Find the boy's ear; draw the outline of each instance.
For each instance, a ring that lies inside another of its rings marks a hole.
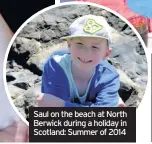
[[[105,58],[108,57],[109,57],[109,56],[112,51],[111,47],[110,49],[109,47],[108,50],[106,52]]]
[[[71,46],[71,44],[70,40],[67,40],[68,48],[72,47]]]

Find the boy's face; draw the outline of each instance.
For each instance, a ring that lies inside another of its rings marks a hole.
[[[73,62],[77,67],[83,70],[90,70],[96,67],[100,62],[102,60],[106,58],[108,50],[109,50],[108,47],[107,41],[106,39],[96,38],[79,37],[77,38],[73,38],[72,40],[68,41],[69,47]]]

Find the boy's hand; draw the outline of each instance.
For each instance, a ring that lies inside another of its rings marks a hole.
[[[119,97],[118,107],[126,107],[126,106],[121,97]]]
[[[65,101],[55,96],[50,94],[41,93],[39,94],[38,95],[37,100],[38,102],[38,106],[41,107],[64,107],[65,103]]]

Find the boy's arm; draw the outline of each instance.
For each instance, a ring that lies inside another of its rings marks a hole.
[[[68,80],[63,70],[60,66],[60,65],[56,63],[52,57],[50,57],[48,61],[45,63],[43,72],[42,77],[42,79],[41,92],[45,94],[44,95],[48,101],[52,101],[50,100],[52,99],[53,106],[56,102],[57,101],[67,101],[69,100],[68,93],[69,95],[68,88]],[[58,105],[56,106],[59,106],[59,102]]]
[[[53,95],[44,93],[43,93],[39,94],[39,95],[37,99],[38,101],[38,106],[41,107],[64,107],[65,103],[65,101]]]
[[[119,96],[118,91],[120,87],[120,83],[119,76],[116,72],[115,74],[112,74],[110,78],[105,82],[103,87],[99,93],[98,94],[96,98],[96,102],[90,105],[90,106],[95,107],[117,107],[119,103]]]
[[[64,100],[51,94],[41,94],[38,99],[40,108],[41,107],[117,107],[119,103],[119,99],[120,99],[118,94],[119,84],[119,78],[117,75],[116,77],[105,85],[105,86],[97,96],[96,98],[96,102],[94,103],[87,103],[83,104],[71,103],[70,101],[66,100]]]

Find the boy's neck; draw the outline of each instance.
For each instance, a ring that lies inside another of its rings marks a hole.
[[[74,79],[79,80],[86,81],[90,80],[90,79],[92,76],[95,70],[95,69],[90,70],[92,69],[89,70],[91,71],[83,71],[77,67],[72,63],[71,68],[73,76]]]

